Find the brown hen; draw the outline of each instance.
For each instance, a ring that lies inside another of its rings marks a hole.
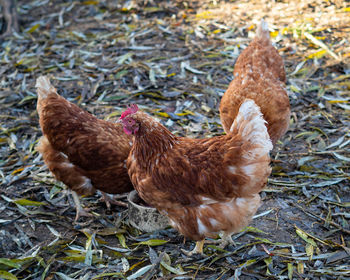
[[[220,117],[225,131],[227,133],[237,115],[239,108],[243,101],[247,98],[253,99],[259,107],[266,121],[269,134],[273,144],[274,144],[284,135],[288,128],[290,117],[290,108],[289,99],[285,88],[286,76],[282,58],[271,44],[269,32],[267,23],[262,20],[254,40],[249,45],[240,55],[237,60],[234,69],[234,79],[230,84],[223,97],[220,104]]]
[[[171,225],[188,238],[198,241],[193,252],[202,253],[204,237],[213,237],[220,233],[229,236],[246,226],[260,205],[260,198],[259,193],[265,185],[271,170],[269,152],[272,146],[265,124],[258,107],[252,100],[246,100],[241,106],[237,116],[230,130],[226,135],[204,139],[194,139],[175,136],[166,128],[147,114],[138,111],[136,105],[132,106],[123,113],[120,119],[126,133],[134,135],[134,142],[126,164],[132,183],[142,199],[169,217]]]
[[[133,189],[126,168],[126,160],[131,148],[132,138],[124,133],[121,124],[101,120],[68,101],[59,95],[46,76],[42,76],[37,79],[36,85],[38,94],[37,110],[43,135],[37,148],[42,155],[45,163],[57,179],[61,181],[72,190],[77,209],[76,221],[80,214],[87,214],[81,207],[75,192],[81,195],[90,195],[95,193],[96,189],[101,191],[107,202],[119,203],[108,198],[107,194],[119,194],[127,192]]]

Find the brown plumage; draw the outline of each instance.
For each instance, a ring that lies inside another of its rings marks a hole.
[[[232,123],[237,115],[241,103],[247,98],[253,99],[260,108],[264,118],[267,122],[268,131],[273,144],[274,144],[284,135],[288,128],[290,116],[290,108],[289,99],[285,88],[286,76],[282,58],[271,44],[268,27],[266,22],[263,20],[258,28],[256,37],[240,55],[237,60],[234,69],[234,79],[230,84],[223,97],[220,104],[220,116],[225,132],[229,130]]]
[[[242,105],[235,121],[227,135],[204,139],[194,139],[174,136],[168,129],[143,112],[136,112],[138,108],[132,107],[122,114],[121,119],[125,131],[134,135],[134,143],[127,161],[127,167],[132,183],[142,199],[169,217],[171,224],[185,236],[197,241],[222,232],[228,235],[238,231],[248,223],[260,204],[260,198],[259,193],[264,186],[271,171],[269,152],[272,148],[268,133],[259,109],[252,100],[246,100]]]
[[[43,135],[37,148],[42,155],[45,163],[56,178],[64,183],[72,190],[81,195],[90,195],[94,193],[96,189],[109,194],[118,194],[127,192],[133,189],[126,168],[126,160],[131,148],[132,138],[124,133],[121,125],[98,119],[94,116],[78,107],[57,94],[56,90],[51,84],[47,77],[42,76],[37,79],[36,85],[38,93],[37,111],[39,112],[40,123]],[[77,208],[77,218],[81,209]]]

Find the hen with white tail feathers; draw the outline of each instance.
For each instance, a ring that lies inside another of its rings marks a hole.
[[[258,26],[256,36],[253,40],[237,59],[234,69],[234,79],[229,86],[221,100],[220,107],[220,117],[225,131],[228,132],[233,122],[236,117],[241,104],[247,98],[252,99],[260,108],[265,120],[267,121],[266,125],[271,139],[274,144],[285,134],[289,126],[290,112],[290,108],[289,99],[285,88],[286,76],[282,58],[277,51],[272,45],[270,38],[268,26],[266,22],[262,20],[260,25]]]
[[[226,135],[203,139],[194,139],[175,136],[161,124],[145,113],[138,111],[136,106],[131,107],[122,114],[121,121],[126,132],[134,135],[134,143],[127,161],[128,171],[132,182],[142,199],[169,217],[171,224],[185,236],[194,240],[202,240],[206,237],[212,237],[222,232],[227,235],[234,233],[246,226],[260,205],[260,198],[259,193],[263,188],[271,171],[269,152],[272,146],[263,118],[258,106],[251,100],[247,99],[243,103],[230,130]],[[199,246],[196,250],[201,251],[201,246]]]
[[[39,120],[43,135],[37,148],[42,155],[45,163],[56,178],[64,183],[72,190],[81,195],[90,195],[99,189],[103,194],[105,199],[112,203],[120,204],[104,194],[106,193],[113,194],[125,193],[133,189],[126,168],[126,160],[131,148],[131,138],[124,133],[121,125],[98,119],[94,116],[75,105],[57,94],[57,90],[52,85],[48,77],[42,76],[37,79],[36,85],[38,94],[37,109],[39,116]],[[77,211],[76,219],[85,212],[80,206],[78,198],[74,195]]]

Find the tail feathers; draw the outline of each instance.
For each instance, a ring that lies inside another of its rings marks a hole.
[[[273,147],[265,124],[266,122],[263,118],[260,108],[256,105],[254,101],[250,99],[246,99],[241,105],[238,113],[230,129],[230,132],[234,132],[240,134],[245,141],[249,141],[253,144],[257,145],[261,153],[268,153]]]
[[[263,19],[262,19],[260,24],[257,29],[256,36],[257,38],[261,39],[265,39],[270,40],[269,28],[267,22]]]
[[[69,160],[68,156],[61,152],[53,148],[53,147],[46,136],[40,137],[40,142],[36,148],[42,155],[43,159],[45,163],[49,169],[53,174],[57,180],[61,181],[71,189],[81,195],[91,195],[95,193],[95,189],[92,184],[90,178],[86,177],[83,170],[79,167],[75,165]]]
[[[46,76],[40,76],[36,81],[36,85],[38,96],[39,98],[43,99],[47,98],[50,93],[52,93],[57,94],[55,86],[54,88],[51,83],[49,78]]]

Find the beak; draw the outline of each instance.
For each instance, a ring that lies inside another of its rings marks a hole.
[[[121,125],[122,121],[121,118],[120,120],[119,118],[116,122],[116,123],[120,123]]]

